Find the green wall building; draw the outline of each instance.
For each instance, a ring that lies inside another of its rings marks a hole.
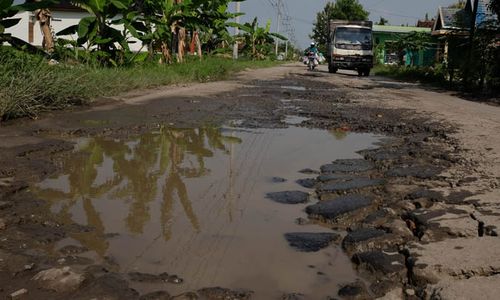
[[[428,33],[431,38],[431,30],[433,29],[424,27],[394,26],[380,25],[373,25],[373,34],[375,45],[375,50],[376,62],[382,64],[398,64],[399,60],[399,54],[391,51],[389,46],[391,42],[397,41],[401,36],[409,34],[413,32],[421,32]],[[404,65],[410,65],[413,55],[413,62],[415,66],[432,66],[436,60],[436,47],[431,43],[427,48],[416,53],[411,53],[407,50],[404,57]]]

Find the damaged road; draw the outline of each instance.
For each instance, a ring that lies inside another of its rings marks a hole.
[[[500,273],[498,227],[500,223],[500,108],[463,100],[453,95],[415,85],[378,78],[358,78],[347,73],[332,75],[322,70],[307,73],[302,65],[287,65],[270,69],[243,72],[233,81],[172,87],[120,96],[81,111],[49,113],[39,120],[19,120],[0,127],[0,297],[36,299],[91,299],[95,297],[110,299],[335,299],[455,299],[469,295],[493,300],[500,285]]]

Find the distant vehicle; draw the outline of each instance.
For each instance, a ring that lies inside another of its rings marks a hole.
[[[311,51],[308,54],[308,70],[310,71],[314,71],[315,67],[316,67],[318,63],[319,65],[318,58],[317,54]]]
[[[335,73],[340,69],[356,70],[360,76],[369,76],[371,68],[373,68],[373,42],[372,31],[373,23],[370,21],[349,21],[331,20],[329,24],[329,43],[328,47],[329,51],[328,55],[329,69],[329,73]]]

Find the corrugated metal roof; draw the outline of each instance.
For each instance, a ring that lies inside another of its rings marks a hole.
[[[376,25],[374,25],[373,28],[373,32],[377,32],[396,33],[409,33],[417,31],[418,32],[431,32],[431,28],[420,27],[400,26],[377,25]]]
[[[489,9],[490,0],[479,0],[478,2],[478,6],[476,18],[476,25],[479,26],[485,22],[497,20],[497,16],[490,10]]]
[[[478,27],[485,22],[491,21],[498,20],[498,16],[495,14],[490,10],[489,11],[489,6],[491,2],[491,0],[478,0],[477,16],[476,17],[475,23]],[[473,0],[467,0],[466,9],[466,10],[472,14],[473,13],[475,1]]]
[[[466,29],[470,27],[470,18],[471,14],[468,10],[464,9],[460,9],[444,7],[439,7],[438,12],[438,18],[434,30],[438,30],[461,29]]]

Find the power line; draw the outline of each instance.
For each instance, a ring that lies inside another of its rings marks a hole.
[[[406,18],[410,18],[418,20],[421,19],[420,17],[410,16],[396,13],[385,10],[383,10],[371,8],[370,10],[383,14],[393,16],[401,17]]]

